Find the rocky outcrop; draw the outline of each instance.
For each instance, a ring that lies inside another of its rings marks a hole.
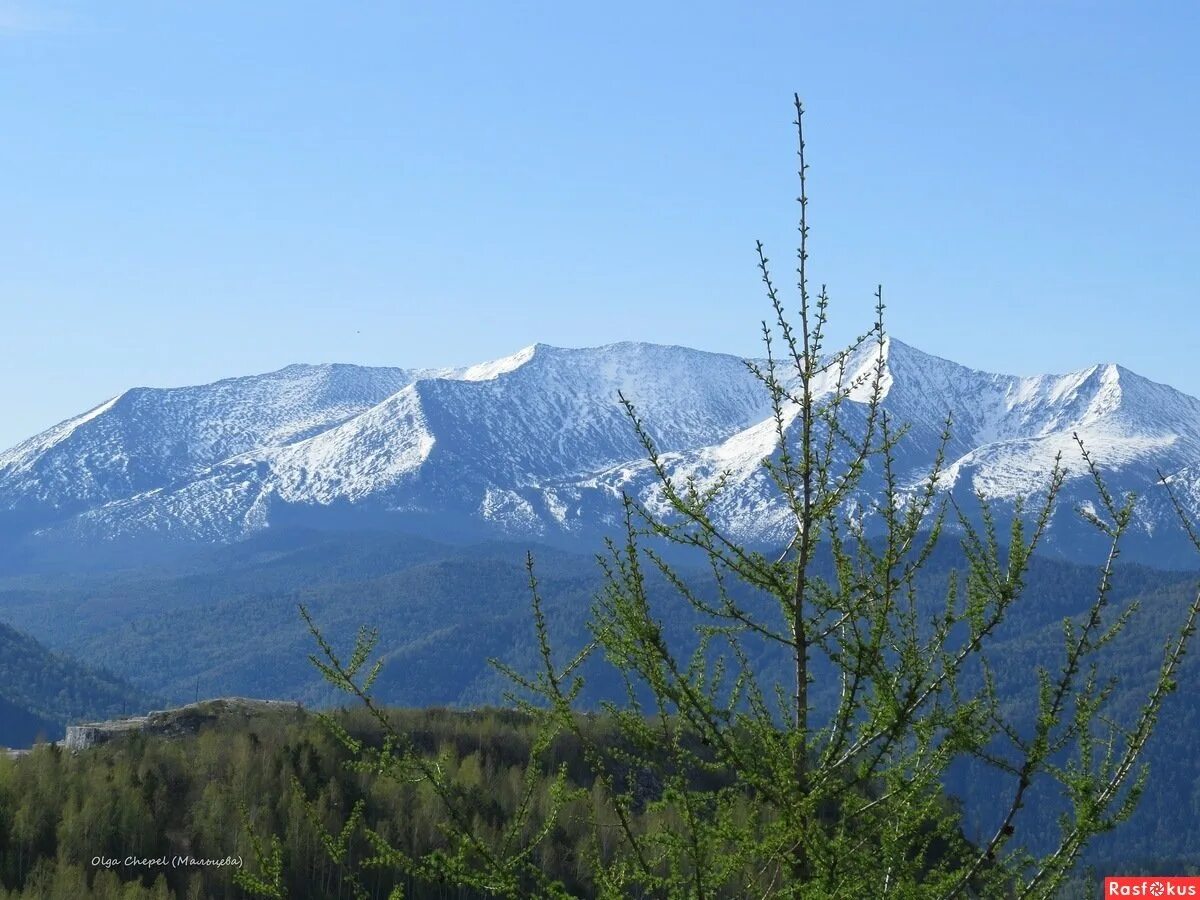
[[[146,715],[93,723],[84,723],[68,726],[63,746],[70,751],[78,751],[125,738],[136,733],[168,739],[177,739],[196,734],[205,727],[225,723],[235,723],[268,716],[275,717],[282,715],[299,716],[303,708],[295,702],[238,698],[219,698],[168,710],[155,711]]]

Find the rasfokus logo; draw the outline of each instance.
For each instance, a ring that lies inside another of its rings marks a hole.
[[[1200,897],[1200,877],[1186,876],[1121,876],[1105,878],[1104,897],[1169,898],[1174,897]]]

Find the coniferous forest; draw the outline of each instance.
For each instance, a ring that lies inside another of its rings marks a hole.
[[[238,866],[140,870],[135,866],[98,867],[89,861],[97,856],[123,862],[133,847],[144,857],[185,855],[207,860],[238,856],[253,869],[255,834],[279,836],[285,889],[294,897],[339,898],[350,896],[349,887],[322,841],[321,828],[337,831],[357,801],[365,801],[363,820],[415,856],[444,847],[445,808],[426,784],[394,785],[346,768],[351,756],[324,725],[311,716],[280,715],[247,725],[218,724],[194,736],[172,741],[140,736],[74,754],[47,745],[17,760],[0,759],[0,898],[229,898],[245,896],[233,879]],[[393,713],[394,721],[428,757],[441,765],[475,817],[473,827],[491,839],[500,834],[523,799],[534,727],[526,717],[511,711],[426,709]],[[549,809],[559,769],[565,767],[570,798],[538,852],[538,865],[580,896],[591,896],[588,856],[593,841],[590,793],[599,790],[578,747],[566,738],[550,748],[546,772],[537,780],[531,829],[539,827],[539,810]],[[406,879],[404,897],[467,898],[480,895],[464,889]],[[335,720],[357,738],[380,743],[379,730],[362,711],[339,714]],[[385,868],[370,885],[371,897],[387,897],[397,882]],[[601,741],[617,741],[617,733],[597,717],[584,726]],[[352,865],[371,853],[360,836],[346,849]],[[662,788],[648,782],[643,786],[647,802]]]
[[[323,831],[338,832],[356,801],[365,800],[363,820],[415,856],[444,847],[444,806],[425,784],[399,787],[345,767],[351,758],[344,745],[315,717],[282,714],[252,723],[221,723],[178,741],[138,736],[75,754],[44,744],[20,759],[0,758],[0,898],[30,900],[133,900],[143,898],[234,898],[246,896],[234,879],[237,865],[170,868],[123,865],[133,847],[142,858],[183,855],[206,861],[240,857],[246,870],[255,870],[254,837],[278,835],[283,884],[289,896],[321,899],[353,896],[322,837]],[[524,796],[534,724],[514,711],[425,709],[392,712],[392,718],[432,760],[436,758],[476,817],[472,824],[481,835],[499,836]],[[594,896],[589,857],[595,841],[591,802],[598,787],[578,745],[565,738],[552,747],[537,785],[531,829],[553,804],[557,769],[565,767],[571,797],[539,849],[537,863],[580,897]],[[1186,841],[1164,855],[1164,835],[1175,829],[1187,833],[1200,797],[1196,785],[1175,784],[1165,771],[1162,801],[1146,815],[1160,829],[1130,829],[1092,856],[1061,897],[1094,897],[1095,873],[1119,862],[1124,871],[1200,872]],[[405,878],[383,867],[369,884],[370,898],[386,897],[400,883],[406,897],[463,900],[486,895],[463,888]],[[337,714],[336,721],[364,741],[379,741],[379,728],[361,710]],[[601,717],[592,717],[585,726],[600,741],[619,741],[617,731]],[[348,845],[346,866],[358,865],[372,850],[360,835]],[[1191,705],[1180,704],[1173,713],[1186,731],[1200,727]],[[641,786],[648,801],[662,788],[648,781]],[[1164,748],[1171,755],[1188,750],[1183,744]],[[98,855],[112,864],[92,865]]]

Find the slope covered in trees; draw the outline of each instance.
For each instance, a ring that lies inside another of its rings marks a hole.
[[[305,659],[313,644],[295,609],[303,601],[333,640],[344,643],[363,622],[378,626],[387,657],[377,688],[385,703],[408,707],[500,704],[509,685],[487,662],[494,657],[526,670],[537,663],[522,546],[495,544],[455,547],[392,535],[314,534],[269,535],[195,560],[189,569],[146,569],[102,576],[27,578],[0,588],[0,616],[19,617],[26,627],[53,627],[65,640],[65,651],[109,668],[170,705],[222,694],[300,700],[313,707],[331,702],[332,693]],[[1131,828],[1097,841],[1095,854],[1180,855],[1200,841],[1200,763],[1188,747],[1198,726],[1185,696],[1169,698],[1159,731],[1146,752],[1154,774]],[[1062,618],[1084,611],[1099,577],[1097,568],[1035,558],[1023,598],[997,637],[1001,695],[1015,696],[1060,641]],[[1129,566],[1120,569],[1114,582],[1114,604],[1138,600],[1142,609],[1114,651],[1112,671],[1123,679],[1119,711],[1128,712],[1149,688],[1163,631],[1194,591],[1194,576]],[[565,648],[582,646],[588,606],[601,581],[594,559],[540,547],[535,555],[553,637]],[[970,772],[948,786],[965,804],[969,834],[974,814],[994,803],[995,782]],[[963,560],[948,549],[932,558],[920,582],[921,593],[940,603],[948,576]],[[584,698],[590,708],[621,695],[622,686],[601,668],[590,670]],[[813,686],[813,706],[826,709],[835,701],[834,680],[819,676]],[[787,660],[767,652],[757,662],[764,678],[785,678]],[[139,704],[118,694],[84,716],[116,715]],[[1036,842],[1050,839],[1055,817],[1051,813],[1021,827]],[[693,622],[678,613],[668,621],[672,640],[686,640]],[[38,667],[7,653],[0,662],[18,673],[15,685]],[[1196,660],[1185,660],[1184,682],[1196,672]],[[655,603],[666,603],[665,590],[654,589]],[[694,583],[706,590],[702,571]]]
[[[316,706],[333,697],[306,659],[313,646],[296,608],[304,602],[332,640],[347,640],[364,622],[378,627],[389,659],[379,684],[383,701],[400,706],[497,704],[509,685],[488,664],[492,656],[517,665],[532,661],[534,649],[524,557],[532,548],[556,635],[568,643],[583,636],[588,607],[603,578],[594,556],[516,543],[491,543],[454,546],[391,533],[272,533],[229,548],[216,549],[183,565],[144,568],[98,575],[53,575],[0,579],[0,619],[72,658],[87,660],[172,705],[193,701],[199,695],[293,699]],[[1025,602],[1015,613],[1006,633],[1018,644],[1045,639],[1045,628],[1057,628],[1063,616],[1081,613],[1096,583],[1098,567],[1040,558],[1034,561]],[[1191,584],[1189,574],[1123,566],[1113,586],[1119,600]],[[940,599],[947,574],[964,563],[947,541],[923,576],[922,589]],[[710,573],[695,571],[696,584],[712,588]],[[593,700],[611,695],[602,683],[593,683]],[[1143,654],[1132,650],[1131,661],[1135,666]]]
[[[281,881],[293,897],[336,898],[347,896],[343,867],[331,860],[303,803],[312,802],[322,827],[336,830],[357,801],[364,800],[364,821],[415,855],[444,846],[445,809],[427,784],[413,783],[398,789],[393,783],[347,768],[348,752],[318,720],[284,716],[222,722],[178,741],[138,736],[73,755],[45,745],[19,761],[0,758],[0,900],[101,900],[156,898],[231,898],[245,896],[233,881],[234,868],[221,866],[127,868],[122,861],[136,848],[151,848],[155,856],[182,854],[199,859],[242,857],[247,872],[255,870],[252,834],[281,836]],[[475,812],[477,830],[495,841],[518,808],[528,778],[527,763],[536,728],[525,716],[502,710],[455,711],[430,709],[390,712],[393,722],[448,773],[461,797]],[[596,786],[578,744],[564,737],[549,748],[543,773],[534,773],[533,829],[552,803],[555,770],[564,766],[569,802],[539,847],[537,863],[579,896],[592,896],[587,855],[594,839],[590,818]],[[1097,859],[1108,871],[1152,868],[1163,857],[1154,835],[1133,829]],[[396,883],[403,883],[406,897],[469,900],[477,895],[467,890],[401,878],[384,867],[370,886],[371,897],[384,897]],[[366,742],[379,741],[379,732],[361,711],[338,714],[335,721]],[[611,722],[597,716],[586,721],[586,729],[602,743],[620,740]],[[370,850],[360,834],[348,846],[348,859],[356,864]],[[1080,875],[1075,896],[1094,896],[1095,883]],[[91,865],[95,855],[121,861],[112,867]],[[641,787],[648,800],[662,787],[648,781]],[[1174,867],[1183,872],[1188,860],[1178,849]],[[644,809],[634,819],[647,826]]]
[[[117,676],[84,665],[47,649],[31,637],[0,623],[0,746],[27,747],[40,736],[53,740],[62,736],[66,724],[80,719],[106,718],[128,712],[142,711],[151,704],[150,693],[138,690]]]
[[[281,716],[220,722],[196,735],[174,741],[138,736],[75,754],[44,746],[19,761],[0,760],[0,900],[16,898],[244,897],[234,881],[235,866],[135,867],[122,864],[134,847],[154,848],[138,855],[222,859],[241,856],[248,871],[254,870],[253,833],[281,835],[281,882],[293,897],[334,898],[349,896],[342,869],[323,848],[318,827],[333,828],[361,800],[364,822],[416,855],[447,846],[442,831],[446,810],[428,784],[414,782],[397,790],[393,783],[346,767],[350,755],[317,719]],[[392,721],[447,772],[461,798],[475,810],[475,826],[487,841],[499,841],[503,829],[516,815],[531,778],[534,786],[530,829],[539,829],[557,791],[570,798],[539,846],[537,864],[575,896],[595,895],[588,858],[595,840],[589,817],[595,792],[604,790],[589,773],[580,745],[566,736],[547,751],[544,772],[526,768],[537,729],[524,715],[500,710],[458,711],[392,711]],[[412,878],[400,879],[384,866],[369,887],[371,897],[385,897],[398,882],[408,897],[470,899],[477,894]],[[361,712],[339,714],[335,720],[357,738],[378,744],[381,733]],[[647,826],[662,785],[648,780],[638,786],[644,805],[634,813],[635,828]],[[586,731],[604,744],[619,740],[611,722],[600,717],[586,720]],[[360,861],[370,849],[360,833],[348,845],[349,858]],[[122,861],[112,867],[92,865],[95,856]],[[720,772],[695,776],[720,783]],[[632,770],[626,776],[637,781],[643,774]]]

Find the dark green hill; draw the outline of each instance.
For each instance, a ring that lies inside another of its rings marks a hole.
[[[202,696],[235,695],[320,702],[329,696],[306,659],[311,643],[296,606],[305,603],[335,639],[350,637],[362,623],[379,627],[392,659],[382,685],[389,702],[411,706],[500,700],[487,659],[522,652],[532,637],[524,546],[496,544],[455,547],[390,534],[316,535],[306,542],[274,536],[197,557],[181,570],[154,568],[84,576],[30,576],[0,580],[0,617],[68,655],[105,667],[172,704]],[[539,571],[555,608],[583,612],[598,581],[596,563],[588,557],[536,547]],[[570,623],[581,627],[582,614]]]
[[[59,724],[42,718],[0,696],[0,747],[24,748],[41,738],[46,738],[62,730]]]
[[[27,747],[40,736],[50,739],[61,738],[69,722],[83,718],[105,718],[125,712],[141,711],[153,704],[149,694],[137,689],[118,677],[84,665],[49,650],[32,638],[0,623],[0,746]]]

